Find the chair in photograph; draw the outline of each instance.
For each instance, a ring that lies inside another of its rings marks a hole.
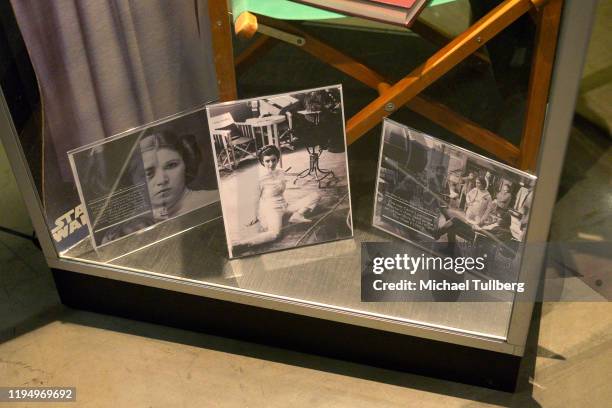
[[[212,130],[211,135],[215,144],[220,150],[217,156],[217,162],[220,167],[227,170],[233,170],[235,163],[235,158],[229,141],[231,137],[230,135],[231,131],[229,130]]]
[[[236,168],[242,159],[249,158],[256,158],[255,149],[255,141],[250,126],[245,123],[235,122],[230,112],[211,118],[212,136],[216,144],[220,149],[217,159],[219,165],[228,170],[232,170]]]
[[[248,123],[242,122],[234,122],[239,131],[240,136],[238,136],[232,140],[235,149],[243,153],[243,156],[247,157],[252,157],[256,158],[256,149],[252,149],[251,146],[256,146],[255,133],[254,135],[253,128]],[[247,148],[251,148],[250,150]]]
[[[235,94],[235,72],[241,72],[281,41],[293,45],[377,91],[378,97],[347,121],[347,144],[352,143],[378,124],[385,117],[405,106],[481,148],[503,161],[522,169],[535,170],[544,122],[563,4],[563,0],[504,0],[495,8],[454,38],[447,38],[425,21],[417,20],[410,30],[442,48],[399,81],[393,81],[340,50],[313,36],[292,20],[327,20],[345,17],[324,10],[295,3],[288,0],[232,0],[230,4],[236,33],[239,37],[250,38],[256,33],[264,34],[255,39],[235,60],[236,71],[217,68],[223,77],[234,82],[221,91]],[[422,95],[422,91],[465,60],[477,60],[482,65],[491,63],[481,48],[523,15],[529,15],[537,26],[531,69],[531,78],[527,92],[527,108],[520,143],[514,144],[442,104]],[[215,48],[216,60],[231,61],[231,37],[217,40]],[[226,0],[212,0],[209,7],[218,17],[217,8],[226,9]],[[432,8],[457,0],[432,0],[427,7]]]
[[[281,152],[281,134],[279,130],[279,126],[287,122],[287,117],[284,115],[272,115],[256,118],[251,118],[246,120],[245,122],[255,142],[257,149],[267,145],[275,145]],[[283,167],[282,154],[279,162],[280,166]]]
[[[293,114],[290,112],[286,112],[285,114],[287,121],[287,128],[283,130],[283,131],[279,136],[279,142],[281,147],[285,147],[292,151],[296,149],[294,144],[295,140],[295,136],[293,124]]]

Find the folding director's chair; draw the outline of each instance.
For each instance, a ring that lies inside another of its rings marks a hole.
[[[346,125],[348,144],[352,143],[399,108],[405,106],[510,164],[525,170],[535,170],[544,122],[560,22],[563,0],[506,0],[459,35],[398,82],[393,83],[377,72],[344,53],[307,33],[291,20],[318,20],[336,17],[340,15],[284,0],[234,0],[230,2],[236,34],[246,38],[258,32],[262,34],[244,51],[234,59],[232,52],[231,26],[227,0],[209,0],[209,9],[213,32],[213,46],[219,82],[220,98],[224,100],[236,99],[235,71],[227,68],[234,65],[238,73],[280,41],[288,42],[379,92],[379,96],[349,120]],[[479,51],[488,41],[527,12],[537,23],[537,30],[528,91],[527,110],[520,145],[517,146],[439,103],[420,95],[422,91],[466,58],[476,58],[486,62],[487,57]],[[424,37],[441,42],[445,39],[431,27],[417,20],[411,29]],[[432,0],[428,7],[432,7],[455,0]]]

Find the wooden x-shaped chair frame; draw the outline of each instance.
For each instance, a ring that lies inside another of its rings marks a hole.
[[[503,161],[522,169],[532,171],[536,170],[537,161],[544,123],[559,29],[563,0],[504,0],[501,4],[443,47],[418,67],[394,84],[382,75],[339,50],[303,31],[298,25],[257,15],[257,21],[269,27],[304,38],[301,49],[379,92],[379,96],[346,122],[347,140],[350,145],[393,112],[405,106],[480,147]],[[495,133],[485,129],[443,105],[418,94],[468,57],[476,55],[482,46],[525,13],[530,13],[537,25],[534,53],[528,90],[527,110],[520,145],[516,146]],[[213,35],[213,48],[217,70],[220,100],[236,99],[236,72],[241,72],[279,41],[263,34],[234,60],[232,48],[231,24],[226,0],[209,0],[209,10]],[[252,35],[252,23],[238,29]]]

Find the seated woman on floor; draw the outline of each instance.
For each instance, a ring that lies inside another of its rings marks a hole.
[[[284,215],[290,214],[287,223],[305,223],[312,222],[305,215],[315,209],[320,199],[320,195],[316,191],[308,194],[303,198],[292,203],[287,202],[284,195],[286,186],[285,171],[278,166],[280,155],[279,149],[272,144],[259,149],[257,156],[259,161],[263,168],[259,175],[258,188],[259,195],[256,202],[256,216],[248,225],[254,225],[259,223],[259,232],[251,236],[233,242],[233,246],[251,246],[276,241],[281,235],[281,231],[284,225]]]

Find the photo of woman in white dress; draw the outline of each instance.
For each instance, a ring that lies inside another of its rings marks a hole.
[[[285,223],[308,223],[313,222],[306,215],[315,209],[320,197],[315,190],[294,203],[288,203],[285,198],[284,193],[287,186],[287,180],[284,170],[278,166],[280,155],[279,149],[273,145],[269,145],[262,148],[258,153],[258,160],[264,169],[260,172],[258,188],[259,194],[255,203],[257,217],[250,221],[248,225],[260,224],[261,232],[244,239],[235,241],[233,246],[248,246],[257,245],[277,240]]]
[[[222,103],[207,106],[208,120],[214,154],[229,257],[235,258],[349,238],[353,236],[341,86],[321,88]]]

